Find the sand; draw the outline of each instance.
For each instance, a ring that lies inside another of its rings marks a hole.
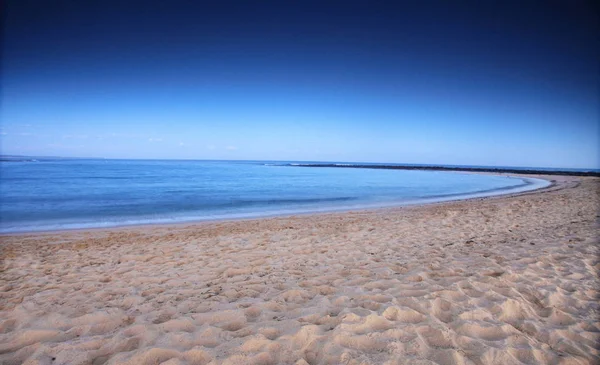
[[[1,236],[0,309],[0,364],[475,364],[591,364],[600,362],[600,301],[598,220],[600,213],[600,178],[551,177],[558,183],[544,192],[401,208],[238,221]]]

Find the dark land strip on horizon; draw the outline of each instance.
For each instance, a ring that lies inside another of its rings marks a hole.
[[[435,166],[405,165],[375,165],[353,164],[288,164],[285,166],[304,167],[322,167],[345,168],[385,169],[404,170],[417,170],[440,171],[478,172],[505,173],[512,173],[538,175],[552,175],[575,176],[589,176],[600,177],[600,172],[590,171],[576,171],[554,170],[519,169],[503,168],[493,168],[461,167]]]

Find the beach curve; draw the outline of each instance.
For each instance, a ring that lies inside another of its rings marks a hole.
[[[405,207],[248,220],[0,236],[2,253],[0,325],[0,363],[94,364],[146,363],[193,364],[430,364],[598,363],[599,357],[598,222],[600,179],[589,177],[550,177],[556,184],[541,191]]]

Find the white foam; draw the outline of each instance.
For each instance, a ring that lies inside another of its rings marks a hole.
[[[96,228],[104,228],[125,226],[181,223],[244,219],[330,212],[337,212],[366,209],[371,209],[434,203],[457,200],[477,198],[519,193],[545,188],[551,185],[551,181],[535,178],[519,178],[525,183],[517,186],[463,194],[458,194],[426,198],[408,199],[380,202],[363,202],[352,204],[320,206],[314,205],[291,209],[285,209],[213,214],[205,212],[197,212],[193,214],[184,216],[180,215],[131,219],[121,219],[87,222],[41,222],[25,225],[0,227],[0,233],[17,233]]]

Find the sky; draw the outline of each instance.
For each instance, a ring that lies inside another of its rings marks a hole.
[[[598,11],[591,1],[342,1],[338,2],[284,1],[55,1],[6,0],[1,59],[0,150],[2,154],[48,156],[122,158],[335,161],[586,168],[600,168],[600,52]]]

